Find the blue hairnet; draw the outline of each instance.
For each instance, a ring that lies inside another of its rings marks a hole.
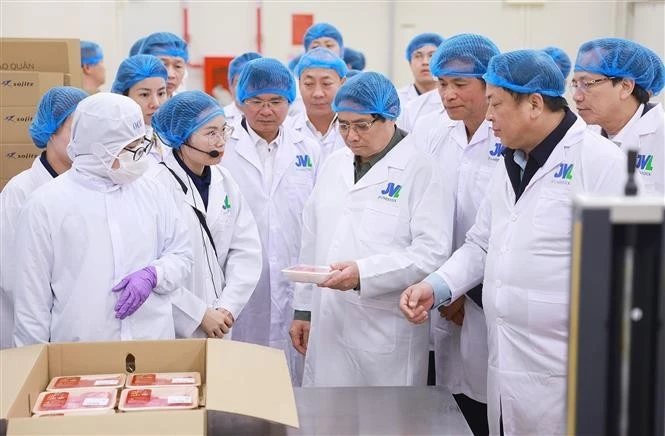
[[[295,71],[296,71],[296,67],[302,57],[302,54],[299,55],[290,60],[287,66],[290,71],[294,74],[296,74]]]
[[[651,96],[655,96],[659,94],[665,86],[665,66],[662,59],[653,51],[651,49],[645,48],[649,55],[654,71],[652,84],[646,89],[653,94]]]
[[[346,81],[340,88],[335,97],[332,107],[334,112],[350,112],[362,114],[377,114],[388,120],[394,120],[400,115],[400,103],[397,92],[392,82],[380,73],[372,72],[363,72]]]
[[[345,62],[350,68],[362,71],[365,69],[366,64],[365,57],[363,53],[357,50],[347,47],[345,47],[343,58]]]
[[[338,74],[340,78],[344,78],[346,76],[348,69],[344,61],[336,54],[330,50],[322,47],[318,47],[309,51],[302,56],[295,69],[295,73],[297,77],[300,77],[305,70],[313,68],[321,68],[334,70]]]
[[[337,41],[337,42],[340,47],[340,53],[344,54],[343,53],[344,49],[343,44],[343,38],[340,32],[333,25],[326,23],[318,23],[314,24],[308,28],[304,36],[304,47],[307,52],[312,42],[317,39],[325,37],[331,38]]]
[[[632,41],[618,38],[603,38],[585,42],[579,49],[574,70],[575,72],[584,71],[599,74],[610,77],[633,79],[637,85],[650,92],[654,76],[654,70],[651,60],[644,47]]]
[[[197,91],[185,91],[175,95],[164,103],[154,114],[152,120],[152,126],[163,142],[170,147],[177,149],[188,140],[191,135],[211,120],[219,116],[224,116],[224,110],[216,100],[204,92],[196,90]]]
[[[137,40],[131,47],[129,52],[129,56],[133,56],[139,54],[142,45],[145,40],[145,37]]]
[[[135,84],[147,78],[156,77],[164,78],[165,83],[168,77],[167,71],[160,59],[151,55],[136,55],[125,59],[120,65],[115,80],[110,91],[114,93],[122,94],[129,90]]]
[[[353,69],[349,69],[347,72],[346,78],[348,79],[357,75],[363,72],[363,71]]]
[[[557,97],[564,95],[565,91],[565,80],[561,71],[551,57],[541,50],[518,50],[497,55],[490,60],[487,71],[482,77],[488,84],[505,88],[514,92],[524,94],[537,93],[548,96]]]
[[[228,70],[228,82],[230,87],[234,78],[238,76],[241,72],[246,63],[254,59],[264,57],[260,54],[255,52],[246,52],[236,57],[229,63]]]
[[[80,89],[68,86],[50,88],[41,98],[37,107],[36,113],[29,127],[29,132],[36,146],[40,148],[45,148],[50,138],[54,134],[67,118],[75,109],[78,103],[89,95]]]
[[[96,43],[89,41],[80,40],[81,65],[95,65],[99,63],[103,60],[103,52],[101,47]]]
[[[261,94],[276,94],[282,96],[288,100],[289,104],[295,100],[296,94],[296,89],[295,80],[292,74],[282,63],[275,59],[265,57],[249,61],[244,67],[239,77],[236,94],[238,100],[242,103],[246,100]]]
[[[554,61],[562,72],[564,79],[568,77],[571,69],[571,61],[565,51],[557,47],[550,46],[543,49],[543,51],[549,55]]]
[[[479,78],[486,73],[489,62],[492,57],[500,53],[498,47],[486,37],[475,34],[460,34],[449,38],[439,45],[430,62],[430,69],[433,76],[438,77],[450,76],[453,77],[472,77]]]
[[[424,33],[416,36],[410,41],[407,47],[405,52],[407,61],[411,62],[411,58],[414,52],[424,46],[428,45],[432,45],[437,47],[444,41],[443,37],[435,33]]]
[[[189,61],[188,49],[187,44],[183,39],[173,33],[165,32],[157,32],[159,33],[154,33],[145,38],[139,52],[142,54],[148,54],[156,56],[170,56],[182,58],[185,62]]]

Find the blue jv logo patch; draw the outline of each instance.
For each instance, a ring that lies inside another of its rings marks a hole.
[[[381,194],[386,195],[391,198],[397,199],[399,197],[401,189],[401,185],[396,185],[392,182],[390,182],[385,189],[381,191]]]
[[[489,152],[490,159],[498,159],[501,155],[505,149],[506,147],[504,146],[500,143],[495,143],[492,150],[491,148]]]
[[[296,158],[296,167],[303,168],[311,168],[312,166],[312,162],[309,156],[310,155],[297,155]]]

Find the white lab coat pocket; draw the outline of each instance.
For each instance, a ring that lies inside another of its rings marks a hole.
[[[396,339],[396,315],[393,310],[377,301],[369,302],[349,298],[344,302],[343,341],[347,347],[371,353],[387,354],[395,351]]]
[[[398,207],[378,207],[375,205],[370,205],[362,212],[360,239],[370,243],[384,244],[388,244],[393,241],[399,219],[399,211]]]
[[[533,225],[537,235],[541,234],[548,235],[558,235],[556,236],[569,235],[572,233],[572,199],[570,190],[566,189],[554,190],[556,189],[544,189],[539,194],[533,218]]]
[[[528,289],[528,316],[529,336],[533,352],[531,356],[540,368],[547,368],[546,372],[556,376],[565,374],[567,350],[568,324],[568,295],[566,290],[551,291]],[[532,369],[538,371],[537,367]]]

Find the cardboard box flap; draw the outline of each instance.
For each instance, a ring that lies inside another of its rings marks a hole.
[[[110,435],[157,435],[200,436],[206,434],[205,409],[194,410],[159,412],[140,412],[91,416],[71,416],[63,418],[22,418],[9,420],[7,436],[22,435]]]
[[[71,75],[72,86],[81,86],[81,78],[80,39],[10,38],[0,38],[0,69],[15,71],[34,71],[67,73]]]
[[[47,347],[46,345],[35,345],[4,350],[0,352],[0,419],[7,419],[14,404],[27,383],[26,382],[32,373],[35,366],[39,361],[45,362]]]
[[[293,390],[284,351],[235,341],[207,339],[207,368],[216,368],[207,374],[207,391],[206,406],[208,410],[215,410],[240,414],[260,418],[298,428],[299,423]]]

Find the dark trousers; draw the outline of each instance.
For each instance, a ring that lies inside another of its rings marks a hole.
[[[429,354],[428,366],[427,385],[430,386],[435,386],[436,384],[435,364],[434,355],[434,351],[430,349]]]
[[[487,404],[476,401],[463,394],[454,394],[453,396],[464,416],[470,428],[475,436],[485,436],[489,435],[489,430],[487,414]]]

